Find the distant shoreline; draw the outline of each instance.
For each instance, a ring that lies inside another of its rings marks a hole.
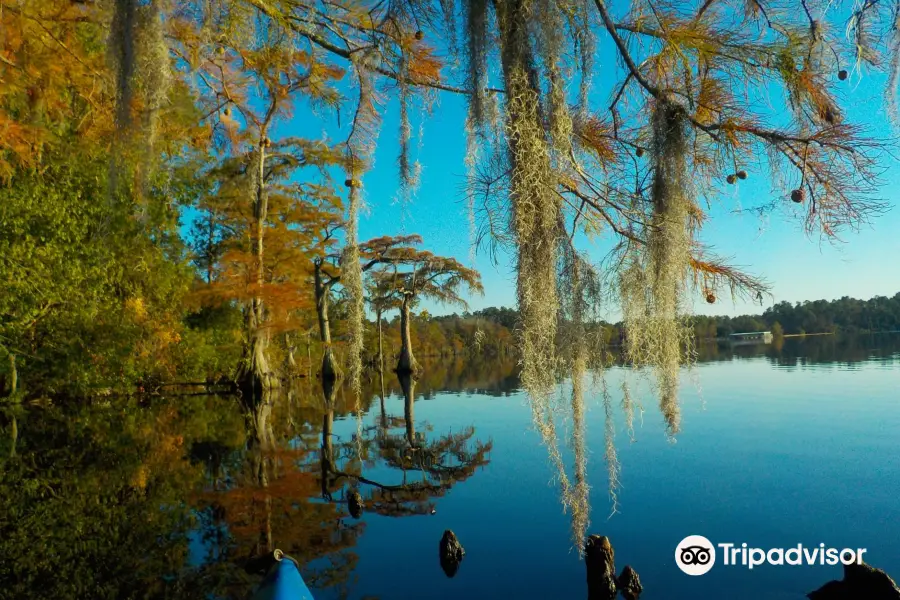
[[[801,338],[817,336],[836,336],[849,335],[854,336],[867,335],[900,334],[900,330],[880,330],[878,331],[845,331],[823,332],[792,334],[783,334],[780,338]],[[734,343],[733,339],[729,337],[695,337],[696,341],[729,343]],[[755,342],[757,340],[749,340],[745,343]],[[779,336],[773,336],[773,340]],[[760,339],[758,343],[763,343]],[[735,332],[739,334],[744,332]]]
[[[784,334],[781,336],[782,338],[797,337],[821,336],[830,335],[835,335],[837,332],[820,332],[818,333],[811,333],[789,334]]]

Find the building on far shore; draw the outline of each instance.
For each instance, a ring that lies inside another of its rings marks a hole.
[[[758,332],[734,333],[729,336],[729,340],[733,343],[771,343],[773,339],[772,331],[762,331]]]

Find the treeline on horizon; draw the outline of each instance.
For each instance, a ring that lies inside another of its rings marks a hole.
[[[900,291],[892,297],[877,296],[865,301],[844,296],[837,300],[820,300],[791,303],[785,301],[777,303],[759,315],[719,316],[696,315],[691,317],[695,339],[708,339],[725,338],[732,334],[759,331],[770,331],[787,335],[884,332],[900,330]],[[470,328],[481,328],[491,341],[510,339],[518,317],[517,310],[505,307],[491,307],[471,312],[430,318],[430,330],[433,335],[444,335],[444,341],[426,337],[421,338],[419,343],[430,348],[445,348],[451,345],[456,336]],[[622,323],[603,323],[602,341],[613,345],[625,335]]]

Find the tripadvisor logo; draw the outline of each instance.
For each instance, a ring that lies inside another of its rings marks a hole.
[[[714,545],[707,538],[697,535],[691,535],[682,540],[676,548],[675,555],[676,563],[681,570],[687,574],[695,576],[704,574],[711,570],[716,561],[716,555]]]
[[[765,549],[750,547],[746,544],[724,543],[714,544],[704,536],[690,535],[680,542],[675,551],[676,564],[684,573],[694,576],[706,574],[716,564],[717,552],[723,566],[742,566],[749,569],[766,564],[781,566],[856,564],[862,564],[864,555],[867,550],[863,548],[848,548],[838,549],[825,547],[824,543],[812,548],[805,547],[801,544],[788,548],[777,548]]]

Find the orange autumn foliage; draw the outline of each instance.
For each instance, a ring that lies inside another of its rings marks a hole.
[[[0,180],[9,179],[17,167],[33,168],[39,166],[43,146],[59,135],[68,132],[93,141],[108,137],[112,130],[112,98],[107,92],[104,53],[95,45],[85,41],[103,34],[94,24],[100,19],[100,8],[88,3],[75,3],[64,0],[48,0],[40,2],[5,3],[0,13],[0,135]]]

